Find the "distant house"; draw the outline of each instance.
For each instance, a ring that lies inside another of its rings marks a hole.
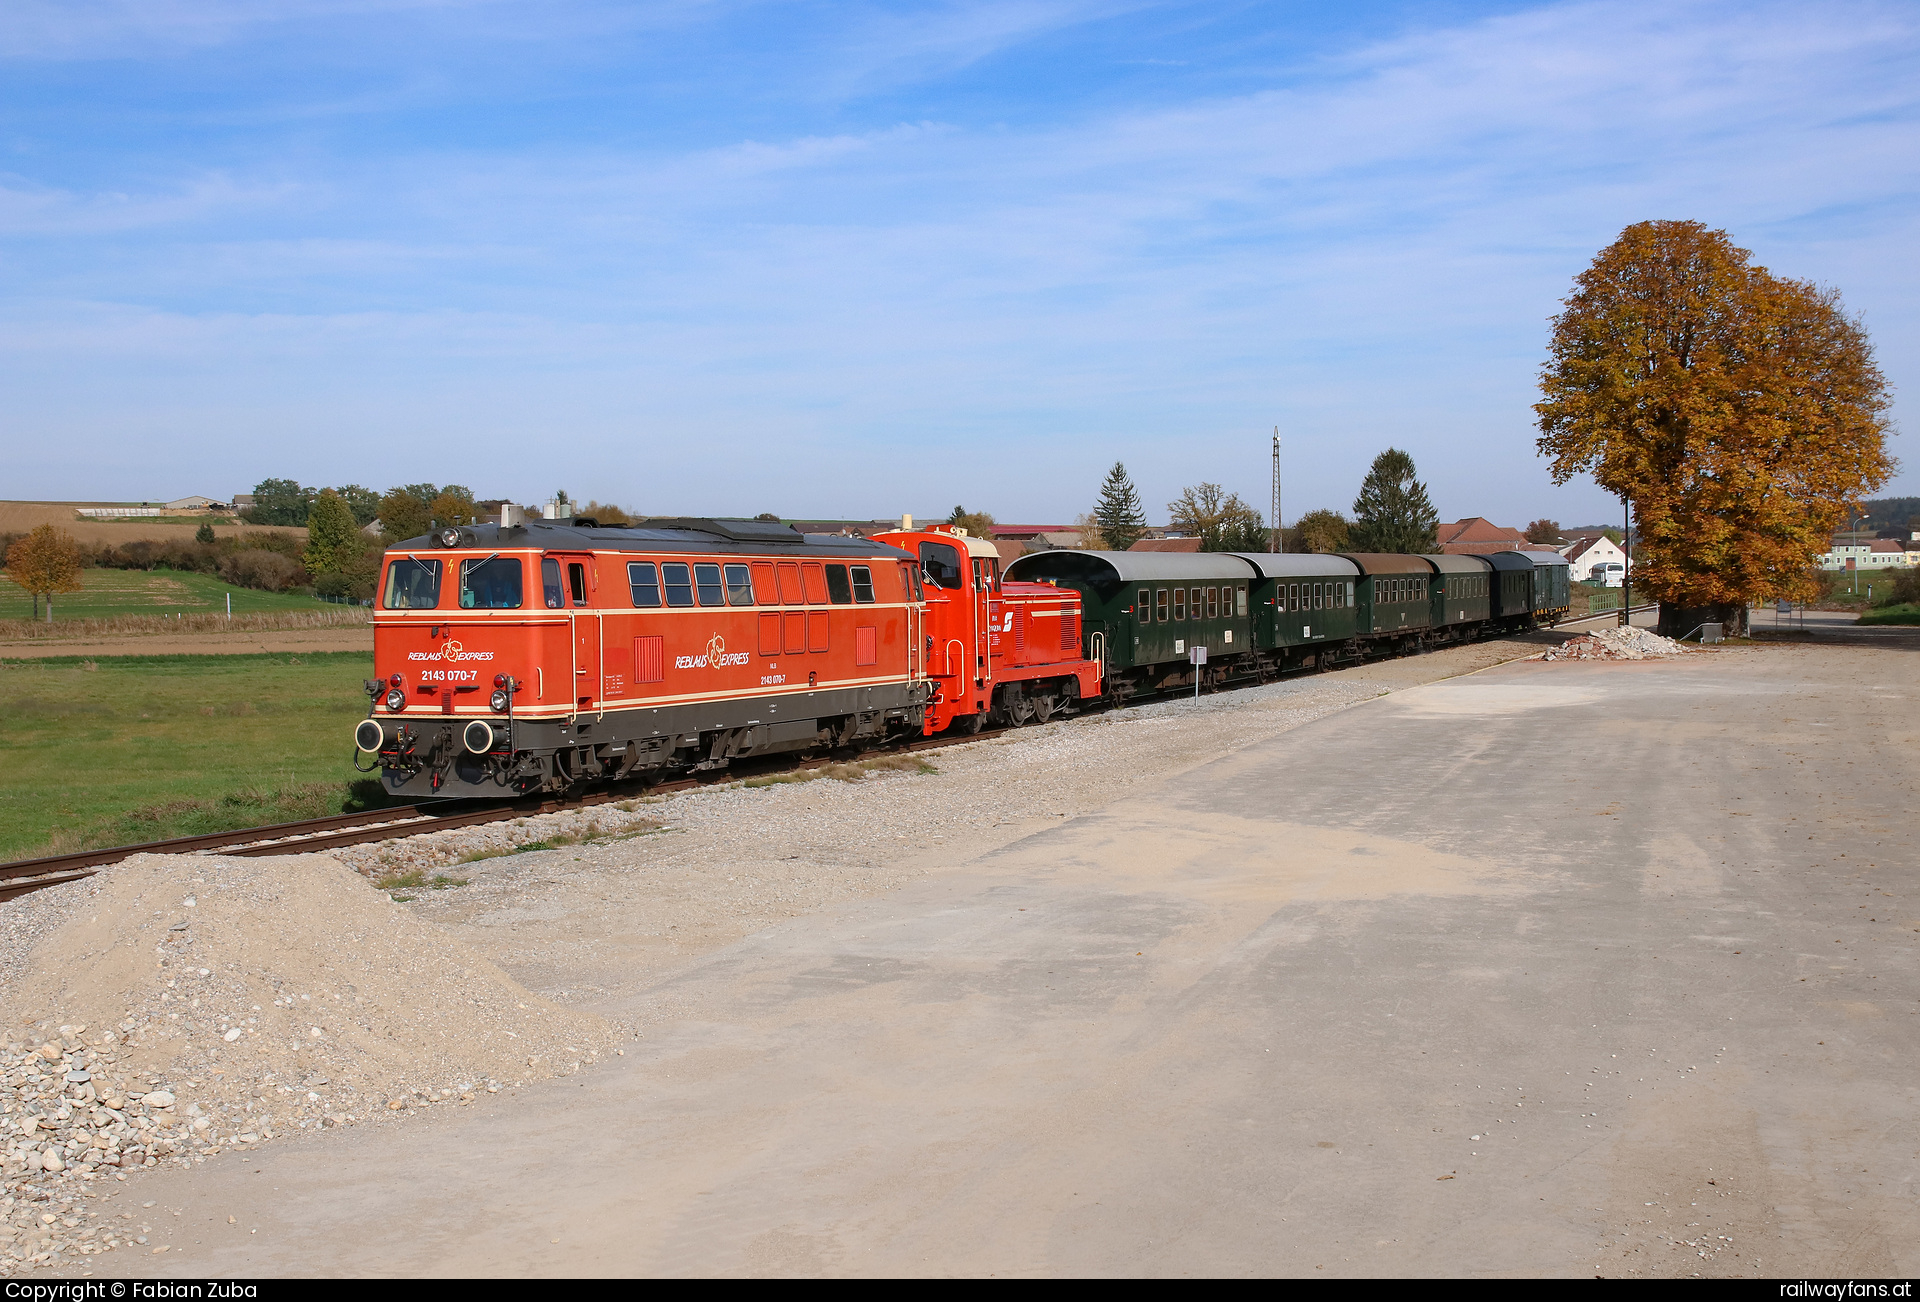
[[[1202,550],[1202,538],[1195,537],[1143,538],[1135,542],[1129,550],[1135,552],[1198,553]]]
[[[237,494],[232,497],[231,502],[232,507],[235,512],[250,510],[255,504],[255,498],[253,494]]]
[[[1623,550],[1605,534],[1585,534],[1555,549],[1569,562],[1569,576],[1572,581],[1581,582],[1590,580],[1596,565],[1614,564],[1626,567],[1627,557]]]
[[[1821,558],[1820,567],[1825,570],[1877,569],[1920,565],[1920,549],[1911,550],[1899,539],[1846,540],[1836,539],[1828,552]]]
[[[1494,552],[1523,550],[1533,546],[1522,531],[1496,525],[1482,517],[1472,517],[1438,525],[1438,544],[1440,553],[1459,555],[1489,554]]]

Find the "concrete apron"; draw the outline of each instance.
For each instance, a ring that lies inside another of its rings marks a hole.
[[[1171,780],[1147,800],[1083,817],[885,898],[799,919],[697,962],[620,1011],[663,1019],[612,1065],[463,1110],[284,1144],[148,1179],[139,1194],[181,1212],[167,1257],[107,1257],[111,1272],[315,1274],[1909,1274],[1915,1267],[1915,930],[1911,856],[1854,818],[1820,822],[1822,786],[1878,745],[1840,716],[1867,698],[1819,686],[1817,664],[1800,651],[1706,653],[1675,662],[1522,664],[1392,695]],[[1903,896],[1904,913],[1858,908],[1869,883]],[[1913,759],[1878,756],[1911,791]]]

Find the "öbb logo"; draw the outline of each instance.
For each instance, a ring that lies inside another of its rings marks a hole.
[[[733,666],[743,666],[749,663],[750,657],[747,652],[727,653],[724,640],[717,632],[709,639],[704,655],[682,655],[675,658],[675,668],[683,669],[715,668]]]

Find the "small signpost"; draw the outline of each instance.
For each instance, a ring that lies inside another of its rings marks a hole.
[[[1207,647],[1200,645],[1194,645],[1189,650],[1189,660],[1194,669],[1195,697],[1197,703],[1199,698],[1201,677],[1200,670],[1207,662]]]

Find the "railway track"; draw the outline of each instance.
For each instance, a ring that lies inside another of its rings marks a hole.
[[[671,793],[773,773],[814,768],[841,761],[823,758],[796,762],[778,759],[746,764],[702,776],[650,784],[626,783],[572,797],[537,796],[486,803],[477,808],[448,809],[445,805],[392,807],[266,826],[0,864],[0,903],[39,889],[89,877],[100,868],[139,854],[213,854],[249,857],[316,852],[621,801],[643,794]],[[989,739],[1017,729],[997,728],[971,734],[925,738],[885,748],[890,753],[911,753]],[[1556,624],[1553,629],[1618,618],[1617,610]],[[1131,703],[1142,704],[1186,694],[1184,690],[1131,697]],[[1635,614],[1658,607],[1646,605],[1631,608]]]

